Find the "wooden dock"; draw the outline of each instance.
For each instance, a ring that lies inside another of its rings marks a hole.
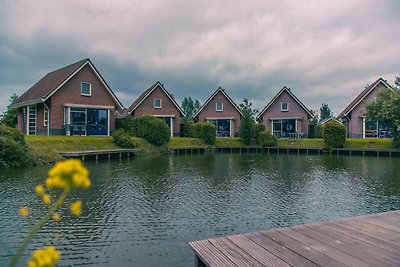
[[[82,160],[82,161],[89,160],[109,159],[114,158],[129,158],[135,155],[135,149],[113,149],[111,150],[104,150],[82,151],[61,152],[60,155],[66,158],[78,158]]]
[[[191,242],[190,244],[196,255],[196,266],[220,267],[225,266],[282,266],[286,267],[293,266],[400,266],[400,211],[393,211],[384,213],[338,220],[334,221],[308,224],[285,228],[281,228],[246,234],[215,238],[201,241]]]

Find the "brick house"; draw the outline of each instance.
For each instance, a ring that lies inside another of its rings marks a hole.
[[[184,116],[184,112],[165,88],[160,82],[157,82],[148,89],[143,92],[124,112],[123,116],[129,115],[133,116],[152,115],[156,117],[164,119],[167,124],[170,128],[171,132],[171,136],[179,136],[180,132],[180,118]]]
[[[40,80],[17,99],[10,107],[18,109],[18,121],[17,128],[27,135],[109,135],[115,128],[115,118],[116,110],[122,109],[122,105],[116,96],[89,59],[85,59],[49,73]]]
[[[394,90],[384,79],[380,78],[368,86],[358,95],[353,100],[339,115],[338,118],[346,127],[348,137],[356,138],[377,137],[386,137],[390,134],[389,129],[389,125],[382,123],[378,121],[369,120],[366,116],[366,105],[371,102],[374,101],[379,94],[380,93],[385,90]]]
[[[309,120],[312,116],[311,112],[291,91],[291,89],[284,86],[278,93],[264,108],[259,114],[256,119],[264,124],[266,130],[271,132],[279,137],[308,137],[308,130]]]
[[[210,122],[215,124],[217,129],[217,137],[233,137],[237,135],[239,131],[240,127],[240,121],[242,114],[240,110],[230,97],[226,94],[225,90],[219,87],[203,105],[199,109],[193,116],[196,122]]]

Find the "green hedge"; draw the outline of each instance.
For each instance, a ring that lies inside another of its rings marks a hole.
[[[139,137],[144,138],[151,143],[157,146],[161,146],[162,145],[167,144],[170,138],[170,129],[164,120],[152,116],[146,115],[145,116],[135,117],[132,123],[132,131],[133,135]]]
[[[258,145],[262,146],[263,147],[273,147],[277,146],[277,142],[278,140],[276,136],[274,135],[269,131],[262,131],[258,133],[258,137],[257,141]]]
[[[194,139],[195,138],[201,138],[206,144],[210,144],[211,145],[215,143],[216,135],[216,126],[213,124],[208,122],[204,122],[202,123],[198,123],[194,124],[192,131]]]
[[[26,143],[23,134],[14,128],[2,125],[0,128],[0,169],[9,168],[15,168],[29,166],[34,164],[34,162],[28,151]]]
[[[112,136],[113,138],[113,142],[119,146],[123,148],[132,148],[136,145],[132,142],[131,137],[131,135],[126,131],[122,129],[119,129],[114,132]]]
[[[343,125],[339,123],[335,122],[329,122],[324,125],[323,130],[323,137],[325,145],[324,144],[324,149],[329,152],[330,151],[334,148],[343,148],[345,144],[346,138],[346,127]]]
[[[130,115],[128,115],[122,118],[117,118],[116,121],[116,130],[117,130],[121,129],[126,131],[127,133],[132,134],[133,134],[134,122],[134,117]]]

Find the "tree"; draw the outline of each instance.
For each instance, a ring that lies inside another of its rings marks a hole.
[[[398,90],[399,88],[400,90],[400,74],[399,76],[395,76],[395,84]]]
[[[244,98],[241,104],[239,104],[239,107],[242,113],[242,117],[240,123],[240,137],[242,141],[245,145],[251,145],[253,141],[257,138],[257,133],[255,133],[256,129],[255,125],[256,125],[254,117],[258,112],[258,110],[254,109],[252,109],[252,104],[248,99]]]
[[[321,121],[328,118],[332,118],[333,116],[333,114],[331,110],[328,105],[329,104],[324,103],[321,105],[320,112],[320,118],[319,120]]]
[[[191,98],[192,97],[185,97],[183,101],[182,102],[182,108],[185,114],[185,116],[182,120],[183,123],[189,122],[193,121],[193,115],[197,112],[200,107],[201,106],[199,101],[197,99],[193,101]]]
[[[392,90],[385,90],[380,93],[377,97],[375,101],[367,105],[367,112],[366,116],[370,119],[378,121],[382,123],[388,123],[392,134],[393,143],[396,147],[400,147],[400,133],[399,129],[400,123],[400,91],[396,89]]]
[[[8,109],[3,113],[2,119],[1,117],[0,124],[2,124],[10,127],[14,127],[17,125],[18,111],[17,109],[11,109],[10,106],[18,97],[18,95],[14,93],[10,96],[9,103],[10,101],[10,105],[6,108]]]

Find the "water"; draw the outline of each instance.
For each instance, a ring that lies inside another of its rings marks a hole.
[[[194,266],[194,255],[188,245],[190,241],[312,222],[400,209],[400,159],[392,158],[285,155],[269,155],[209,154],[192,156],[160,156],[119,161],[85,163],[90,171],[93,185],[91,189],[74,193],[74,198],[82,197],[85,207],[83,215],[77,219],[65,211],[61,223],[49,222],[31,245],[20,263],[24,264],[32,249],[53,243],[63,253],[58,266]],[[44,180],[49,166],[7,171],[0,174],[0,266],[5,265],[26,231],[27,222],[18,217],[18,207],[26,204],[38,215],[42,210],[42,205],[33,192],[34,185]]]

